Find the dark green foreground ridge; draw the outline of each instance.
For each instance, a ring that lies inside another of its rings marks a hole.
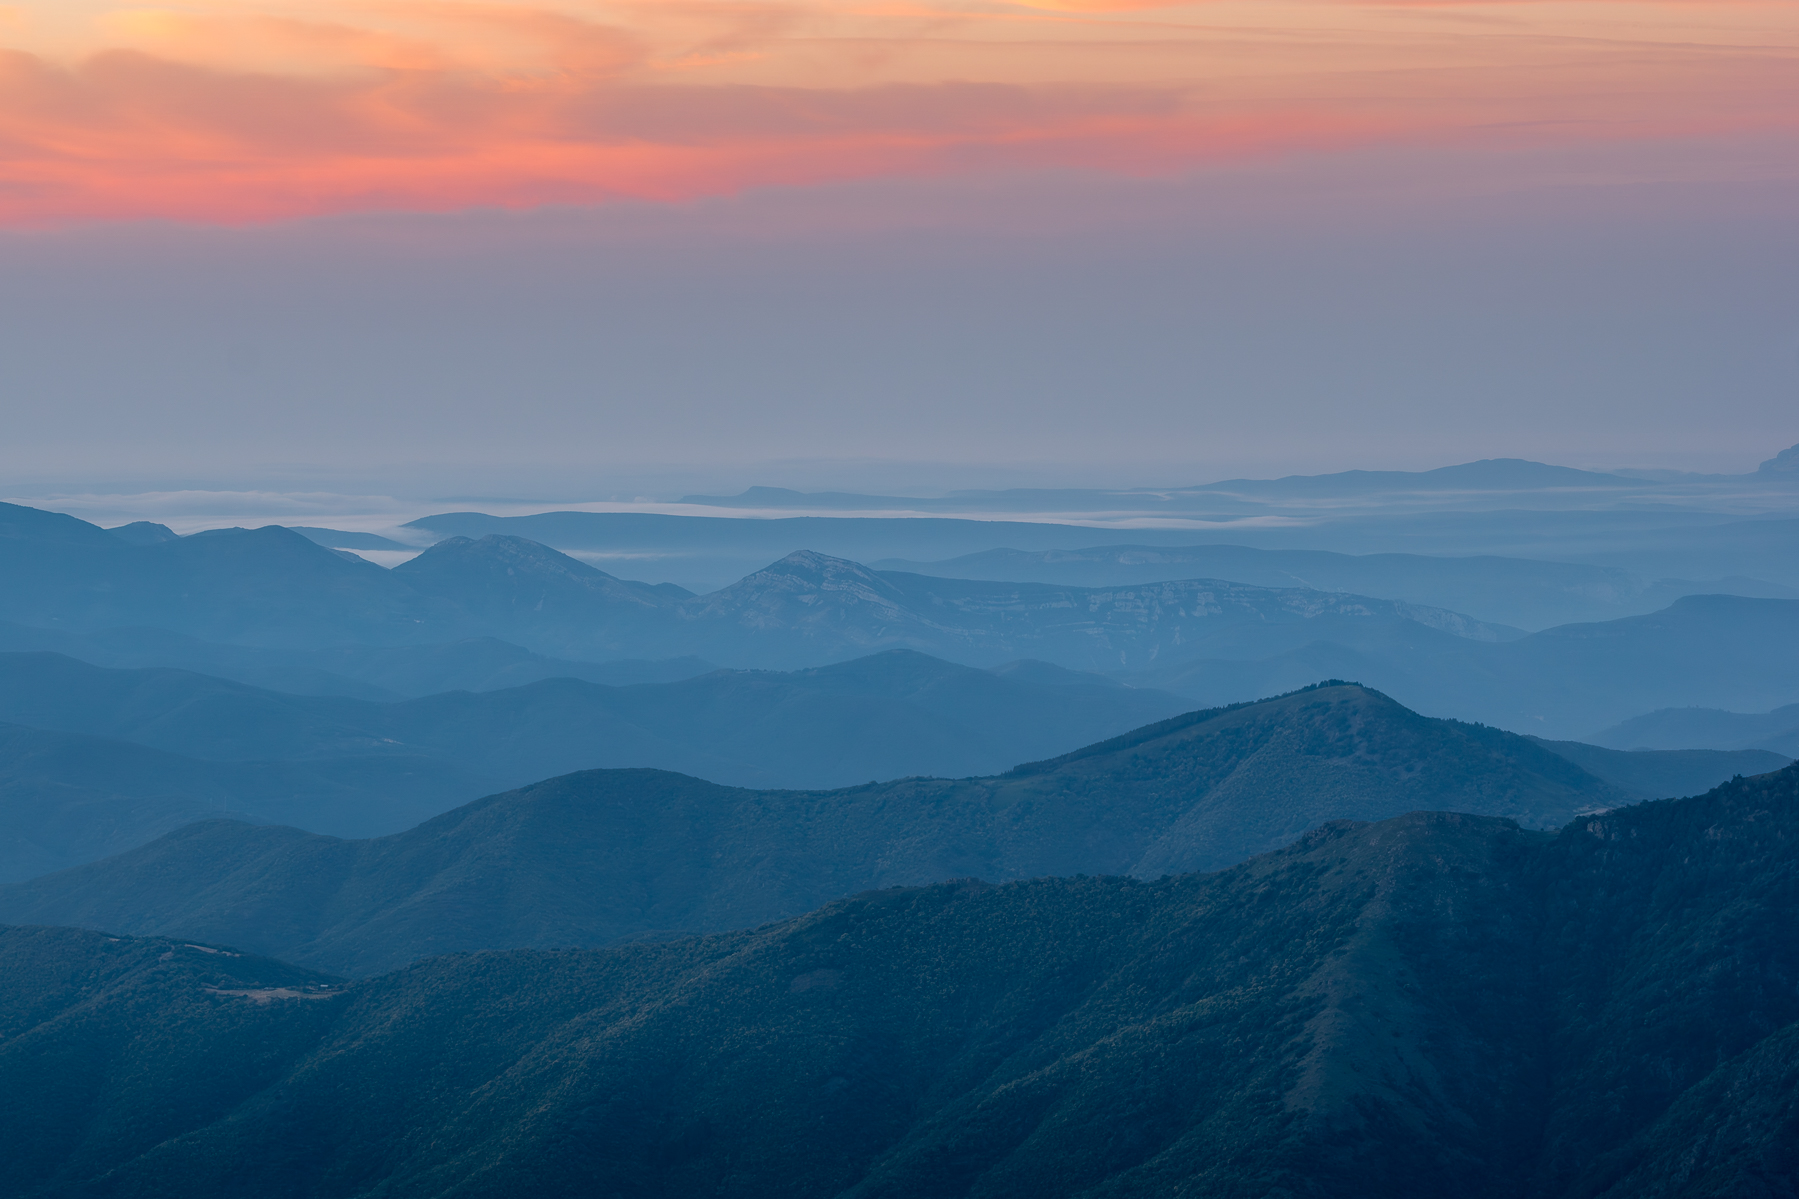
[[[353,985],[198,944],[38,927],[0,929],[0,1126],[7,1130],[5,1197],[418,1196],[1267,1196],[1790,1196],[1799,1176],[1799,766],[1692,797],[1629,807],[1538,834],[1501,819],[1424,812],[1372,824],[1337,822],[1231,870],[1147,882],[1115,877],[951,884],[864,893],[774,927],[607,950],[523,951],[440,957]]]
[[[1528,827],[1557,827],[1577,813],[1628,803],[1633,797],[1529,739],[1479,726],[1423,717],[1368,688],[1337,683],[1251,704],[1187,714],[1006,775],[967,779],[915,778],[832,791],[752,791],[654,770],[587,771],[472,802],[400,834],[358,842],[229,820],[194,824],[115,857],[0,889],[0,921],[207,939],[345,974],[371,975],[431,954],[488,949],[599,945],[648,933],[722,931],[788,918],[865,889],[973,876],[994,880],[1086,873],[1151,877],[1224,867],[1280,847],[1329,819],[1381,819],[1416,810],[1450,810],[1511,818]]]

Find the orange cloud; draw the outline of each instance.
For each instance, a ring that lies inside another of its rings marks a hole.
[[[676,200],[767,186],[1042,165],[1142,174],[1177,171],[1225,157],[1409,140],[1457,143],[1702,136],[1797,123],[1799,86],[1792,5],[1507,4],[1418,7],[1351,3],[1216,3],[1147,13],[1089,0],[1082,15],[1012,6],[717,2],[545,6],[424,0],[327,1],[298,8],[263,2],[97,11],[63,52],[6,33],[16,47],[0,52],[0,224],[139,218],[247,222],[351,211],[592,204],[616,197]],[[32,10],[1,31],[43,24]]]

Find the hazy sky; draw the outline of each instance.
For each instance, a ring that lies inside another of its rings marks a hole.
[[[1179,483],[1227,475],[1434,464],[1506,454],[1575,463],[1743,471],[1799,437],[1799,3],[1776,3],[936,3],[214,3],[143,8],[62,0],[0,7],[0,460],[8,489],[181,485],[563,495],[773,483],[894,488],[1018,483]]]

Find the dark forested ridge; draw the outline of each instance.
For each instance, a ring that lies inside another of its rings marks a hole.
[[[1049,761],[983,779],[912,778],[833,791],[750,791],[651,770],[585,771],[470,803],[401,834],[358,842],[230,821],[198,823],[113,858],[0,889],[0,920],[207,938],[345,973],[368,974],[437,952],[523,946],[592,945],[650,932],[719,930],[788,917],[862,889],[976,875],[993,880],[1086,872],[1150,877],[1225,866],[1285,844],[1329,819],[1383,819],[1412,810],[1455,810],[1515,819],[1528,827],[1555,827],[1577,813],[1627,804],[1632,797],[1527,739],[1496,730],[1425,718],[1364,687],[1337,683],[1254,704],[1187,714]]]
[[[1537,834],[1496,818],[1417,813],[1370,825],[1339,821],[1227,872],[1162,879],[1079,878],[870,891],[770,928],[615,949],[441,957],[352,985],[203,945],[34,927],[0,931],[0,1119],[10,1134],[4,1196],[577,1196],[1368,1196],[1584,1199],[1788,1195],[1799,1180],[1795,1143],[1799,879],[1799,766],[1687,799],[1640,804]]]

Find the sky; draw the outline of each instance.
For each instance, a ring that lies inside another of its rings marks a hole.
[[[201,489],[577,497],[777,485],[920,491],[991,484],[1142,484],[1518,456],[1582,465],[1746,471],[1799,434],[1799,3],[1291,2],[1165,4],[1110,0],[594,4],[377,0],[129,5],[58,0],[0,6],[0,491]]]

